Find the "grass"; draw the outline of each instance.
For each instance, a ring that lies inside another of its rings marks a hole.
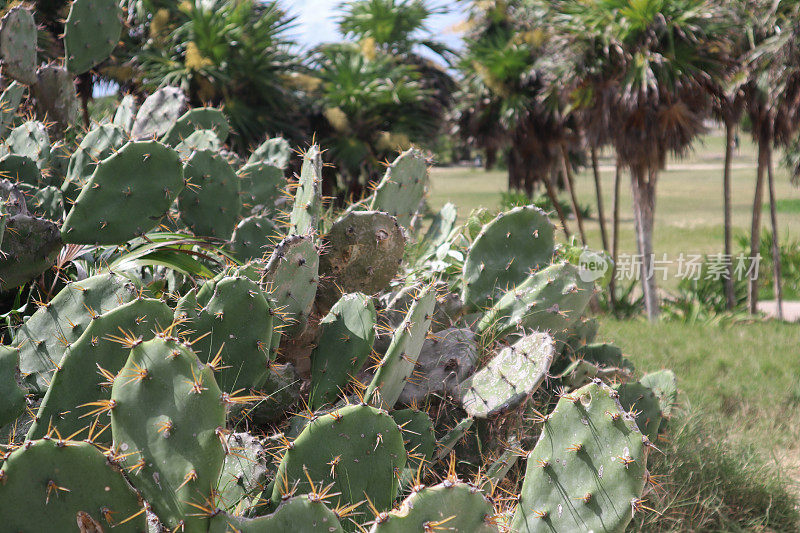
[[[671,367],[678,376],[682,409],[670,424],[669,440],[658,445],[667,453],[654,455],[649,465],[664,490],[648,495],[648,504],[659,512],[638,516],[632,528],[644,531],[800,531],[798,500],[800,481],[800,375],[797,371],[796,347],[800,344],[800,326],[770,321],[718,326],[663,321],[652,324],[640,319],[623,321],[601,316],[600,339],[617,343],[641,373]],[[674,260],[682,254],[705,254],[722,252],[723,224],[721,180],[723,139],[719,133],[705,137],[689,159],[669,162],[659,181],[654,242],[656,252]],[[498,209],[506,182],[506,172],[454,167],[433,169],[430,202],[434,210],[450,200],[457,204],[462,218],[479,206]],[[755,149],[744,138],[733,164],[732,186],[734,231],[748,235],[755,176]],[[786,170],[776,168],[777,211],[781,237],[790,240],[800,240],[800,192],[791,185]],[[621,253],[635,254],[630,187],[626,175],[621,188]],[[577,175],[578,200],[597,213],[592,177],[587,170]],[[610,213],[614,162],[606,156],[601,161],[606,212]],[[589,246],[602,247],[597,219],[587,221]],[[662,288],[674,291],[679,281],[674,269]],[[767,224],[769,219],[765,211],[761,224]]]

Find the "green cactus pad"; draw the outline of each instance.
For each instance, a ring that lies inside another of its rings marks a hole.
[[[634,422],[624,412],[614,391],[605,385],[592,383],[561,398],[544,423],[542,433],[534,449],[528,456],[525,478],[517,508],[511,526],[512,530],[520,532],[583,531],[623,532],[631,519],[645,485],[647,448]]]
[[[182,141],[190,136],[195,130],[210,130],[214,132],[221,143],[226,141],[230,133],[230,127],[224,114],[220,109],[209,107],[204,108],[195,108],[191,109],[185,113],[176,121],[165,135],[161,141],[171,146],[175,146]]]
[[[230,393],[240,389],[258,388],[266,377],[273,330],[273,311],[264,294],[256,283],[245,277],[228,277],[221,280],[216,284],[213,295],[190,325],[196,336],[201,338],[194,342],[193,348],[202,362],[211,362],[218,354],[223,360],[215,377],[220,389]]]
[[[260,440],[249,433],[232,433],[227,437],[226,446],[226,454],[221,474],[216,486],[216,490],[219,495],[217,506],[222,509],[239,517],[256,505],[261,494],[265,489],[268,482],[267,478],[269,466],[268,461],[269,457]]]
[[[483,227],[470,248],[463,269],[463,286],[462,299],[473,309],[478,310],[494,303],[503,292],[521,283],[534,272],[550,264],[553,255],[554,243],[554,233],[553,226],[544,211],[532,206],[516,208],[501,214]]]
[[[14,451],[7,457],[0,470],[0,514],[3,518],[3,529],[7,531],[83,531],[87,532],[114,531],[137,533],[147,530],[146,519],[141,500],[127,483],[119,468],[108,460],[105,455],[89,443],[52,440],[37,440],[26,444]]]
[[[253,519],[242,518],[221,513],[211,519],[208,533],[284,533],[288,531],[295,533],[342,533],[343,529],[336,514],[327,507],[319,498],[312,495],[307,496],[303,495],[290,498],[282,503],[274,513]]]
[[[300,176],[294,196],[294,200],[289,222],[289,235],[306,235],[317,231],[322,210],[322,198],[321,194],[322,180],[322,161],[319,146],[313,145],[304,153]]]
[[[81,74],[89,70],[109,57],[119,41],[123,26],[121,17],[122,13],[118,2],[114,0],[74,0],[71,4],[70,11],[65,23],[64,36],[64,45],[67,70],[75,74]]]
[[[278,202],[287,186],[287,181],[284,176],[284,171],[276,166],[265,163],[248,163],[236,172],[241,179],[242,201],[245,212],[263,214],[267,215],[276,212]]]
[[[28,439],[43,438],[53,426],[63,436],[71,435],[90,425],[93,419],[83,416],[93,409],[86,404],[110,399],[112,383],[102,371],[115,377],[127,360],[130,348],[126,343],[126,336],[129,340],[153,338],[155,331],[168,327],[172,320],[172,312],[167,305],[157,299],[137,299],[101,314],[86,312],[92,318],[82,335],[65,351],[37,413],[36,418],[27,435]],[[104,434],[102,443],[110,444],[111,434]],[[102,420],[104,426],[108,421]]]
[[[120,127],[113,124],[104,124],[96,127],[88,132],[70,158],[65,180],[62,186],[62,191],[69,198],[74,201],[83,187],[88,182],[99,162],[113,154],[127,142],[128,134]]]
[[[47,389],[53,372],[62,359],[67,347],[78,339],[92,320],[87,308],[93,309],[97,314],[103,314],[118,306],[135,298],[138,291],[133,283],[118,274],[107,273],[90,277],[84,280],[72,283],[63,288],[49,303],[40,307],[15,333],[13,344],[20,349],[20,369],[23,375],[25,386],[36,395],[43,396]]]
[[[660,407],[658,399],[655,395],[653,390],[639,382],[627,382],[614,387],[619,394],[619,400],[622,407],[635,417],[636,423],[641,433],[645,435],[652,441],[657,440],[659,428],[663,417]]]
[[[437,442],[437,451],[435,457],[438,460],[447,457],[453,449],[465,436],[474,423],[474,419],[470,417],[461,420],[441,438]]]
[[[532,394],[541,384],[547,376],[555,354],[555,341],[546,333],[537,332],[522,338],[513,345],[502,348],[484,367],[461,384],[461,402],[468,415],[479,418],[486,418],[504,412],[517,406]]]
[[[41,116],[46,116],[49,121],[55,121],[55,127],[62,132],[75,123],[79,110],[79,105],[75,89],[73,76],[63,67],[55,65],[44,65],[37,70],[37,82],[33,87],[33,93],[36,98],[37,110]]]
[[[380,363],[373,379],[369,385],[365,394],[365,399],[378,405],[383,405],[391,408],[395,404],[407,382],[411,377],[418,357],[430,328],[436,297],[435,292],[429,288],[424,288],[414,299],[403,322],[396,329],[390,345]]]
[[[323,248],[328,251],[320,257],[320,271],[325,280],[319,296],[320,303],[326,308],[333,304],[343,293],[360,292],[367,294],[374,294],[387,288],[391,280],[396,274],[403,258],[406,240],[402,229],[394,218],[382,212],[357,211],[349,213],[335,222],[325,237]]]
[[[427,161],[417,149],[410,149],[399,155],[388,168],[383,178],[377,186],[370,202],[370,209],[385,212],[395,217],[398,223],[405,227],[409,227],[419,208],[427,188],[428,176]]]
[[[335,401],[348,384],[359,372],[370,355],[375,337],[376,311],[371,298],[359,293],[353,293],[342,296],[320,323],[319,339],[311,355],[311,370],[312,378],[309,405],[311,409],[317,409],[328,403]]]
[[[43,185],[42,173],[33,160],[28,157],[16,154],[8,154],[0,158],[0,176],[10,180],[15,183],[28,184],[35,187],[39,187]]]
[[[304,330],[314,301],[319,281],[318,271],[319,265],[319,256],[311,238],[307,236],[289,236],[277,244],[265,268],[264,281],[279,318],[275,335],[295,336]],[[274,339],[272,345],[277,349],[278,342]]]
[[[658,400],[661,412],[665,418],[669,418],[677,403],[678,390],[676,377],[673,371],[669,370],[660,370],[660,371],[649,373],[643,376],[639,381],[642,385],[651,389]]]
[[[225,425],[225,407],[210,368],[202,364],[188,347],[172,339],[158,338],[137,345],[131,351],[127,362],[112,386],[110,410],[115,451],[121,455],[131,481],[152,506],[156,515],[170,528],[182,526],[186,532],[206,532],[206,521],[191,504],[208,505],[211,488],[216,485],[225,455],[218,433]]]
[[[291,156],[291,148],[287,140],[281,137],[277,137],[265,140],[262,144],[253,151],[247,161],[247,164],[263,163],[283,169],[287,167]]]
[[[195,235],[209,236],[227,240],[231,235],[237,222],[241,207],[239,179],[232,168],[222,157],[211,151],[199,151],[193,153],[185,166],[184,174],[188,184],[178,199],[178,206],[181,220],[188,226]]]
[[[497,532],[498,528],[491,521],[494,514],[492,505],[479,489],[464,483],[447,480],[438,485],[415,490],[401,505],[398,509],[378,518],[369,533],[423,533],[429,531],[451,531],[468,533],[484,533]]]
[[[43,169],[47,167],[50,161],[51,151],[50,139],[46,127],[43,123],[36,121],[27,121],[12,129],[5,141],[9,153],[22,155],[27,157],[34,161],[39,169]]]
[[[267,252],[282,235],[280,230],[270,218],[263,216],[251,216],[240,221],[237,225],[231,239],[231,251],[233,255],[242,261],[254,260],[263,258]]]
[[[0,25],[0,56],[2,60],[2,71],[3,77],[11,78],[25,85],[33,85],[36,81],[36,62],[37,30],[35,21],[31,11],[22,5],[17,5],[8,10]]]
[[[178,153],[155,141],[129,142],[116,153],[98,164],[91,178],[77,198],[62,227],[62,236],[65,242],[91,244],[118,244],[144,234],[158,224],[183,187],[183,175]]]
[[[24,412],[26,404],[25,399],[25,391],[18,385],[17,380],[19,361],[19,351],[9,346],[0,346],[0,397],[2,400],[0,403],[0,428],[13,421]]]
[[[26,214],[21,213],[5,219],[5,231],[0,248],[0,292],[8,290],[23,284],[37,277],[53,265],[62,247],[62,243],[58,228],[54,222]]]
[[[400,474],[406,463],[406,454],[400,429],[391,417],[385,412],[366,405],[350,405],[321,416],[310,422],[286,451],[279,466],[272,498],[274,503],[281,501],[287,489],[298,483],[297,494],[310,492],[309,477],[317,486],[333,484],[331,493],[341,493],[337,499],[346,504],[358,503],[368,498],[378,510],[385,510],[390,508],[398,490]],[[359,515],[356,520],[365,521],[366,517]]]
[[[188,104],[186,96],[180,88],[166,86],[161,88],[146,98],[137,112],[131,131],[132,137],[137,139],[150,138],[159,138],[163,136],[186,110]]]
[[[14,80],[0,95],[0,138],[4,138],[12,121],[16,114],[24,94],[25,87]]]
[[[130,134],[132,130],[136,114],[137,107],[136,102],[136,98],[130,94],[126,94],[120,102],[115,112],[112,123],[117,126],[123,129],[126,133]]]
[[[421,242],[421,249],[422,255],[433,254],[439,246],[450,239],[457,222],[458,214],[456,205],[448,202],[440,210],[436,215]]]
[[[412,487],[418,474],[423,475],[426,467],[431,464],[436,450],[436,440],[434,426],[429,416],[423,411],[410,409],[394,410],[390,414],[402,432],[404,440],[404,445],[408,455],[407,465],[401,476],[401,486],[404,491]]]
[[[483,316],[476,326],[479,333],[493,331],[499,338],[519,328],[534,329],[541,331],[562,332],[578,319],[586,307],[593,293],[593,284],[580,278],[578,268],[568,263],[560,263],[548,267],[533,274],[520,284],[506,292]]]
[[[206,151],[219,152],[222,146],[216,134],[211,130],[195,130],[176,145],[175,149],[179,154],[182,159],[189,159],[194,152],[199,151]]]

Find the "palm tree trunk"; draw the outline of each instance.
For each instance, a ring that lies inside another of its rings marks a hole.
[[[598,213],[598,218],[601,235],[602,245],[604,250],[609,250],[608,238],[606,229],[601,181],[596,148],[593,144],[591,147],[591,156],[592,166],[595,184]]]
[[[735,139],[735,124],[730,120],[725,120],[726,138],[726,146],[723,179],[724,221],[724,254],[727,259],[726,264],[727,273],[724,280],[724,284],[726,299],[726,308],[731,311],[735,305],[735,299],[732,266],[732,239],[731,235],[732,229],[731,204],[731,169]]]
[[[658,317],[659,311],[655,273],[653,267],[654,256],[653,251],[653,236],[654,220],[656,172],[652,170],[648,171],[641,167],[637,167],[631,170],[631,177],[634,206],[634,213],[636,229],[637,245],[641,260],[641,267],[642,287],[646,311],[649,320],[653,321]]]
[[[763,186],[766,163],[766,147],[768,144],[768,140],[758,139],[758,161],[756,185],[754,195],[751,225],[750,260],[754,262],[760,250],[760,235],[761,217],[763,197]],[[749,279],[748,288],[748,307],[751,314],[757,313],[758,295],[758,282],[757,275],[751,275]]]
[[[612,242],[611,246],[612,262],[612,273],[609,285],[609,304],[612,310],[615,308],[616,298],[616,270],[618,255],[619,227],[619,216],[621,173],[621,167],[618,161],[615,162],[615,173],[613,197],[612,216]]]
[[[545,186],[546,192],[557,213],[565,235],[566,239],[569,240],[571,236],[568,228],[566,219],[555,192],[553,186],[550,176],[544,175],[543,180]]]
[[[780,321],[784,319],[783,308],[782,281],[782,268],[780,255],[778,227],[777,221],[773,171],[772,166],[772,149],[769,145],[767,152],[767,165],[768,185],[770,204],[770,212],[772,231],[773,281],[773,289],[777,307],[777,317]]]
[[[583,221],[577,199],[575,193],[573,178],[571,168],[569,163],[566,145],[562,143],[561,146],[561,153],[562,167],[564,174],[565,185],[570,196],[572,210],[577,222],[580,237],[583,244],[587,244],[587,241]]]

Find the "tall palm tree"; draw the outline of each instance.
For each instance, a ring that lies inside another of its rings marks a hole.
[[[564,31],[569,34],[580,51],[576,100],[584,103],[600,124],[607,122],[610,140],[615,149],[619,162],[630,171],[637,245],[642,261],[641,268],[642,286],[648,318],[653,319],[660,313],[653,265],[653,239],[656,190],[659,175],[669,153],[684,155],[698,134],[704,131],[704,121],[710,110],[709,88],[712,75],[720,68],[720,50],[728,50],[720,5],[710,0],[562,0],[553,3]]]

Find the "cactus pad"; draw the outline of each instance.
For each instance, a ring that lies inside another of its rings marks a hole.
[[[88,132],[70,158],[65,179],[61,191],[74,201],[83,187],[88,182],[99,162],[113,154],[127,142],[127,133],[120,127],[113,124],[104,124],[96,127]]]
[[[38,113],[42,116],[46,116],[48,120],[56,122],[55,126],[62,132],[68,127],[73,125],[78,115],[79,107],[73,77],[65,68],[55,65],[44,65],[37,70],[37,82],[33,87],[33,92],[36,98]]]
[[[319,146],[313,145],[305,152],[298,183],[294,196],[294,200],[289,222],[289,235],[304,235],[318,231],[322,207],[322,198],[321,194],[322,180],[322,161]]]
[[[62,234],[65,242],[92,244],[118,244],[144,234],[157,225],[183,187],[183,176],[178,154],[172,149],[153,141],[129,142],[116,153],[98,164],[91,178],[77,198],[64,223]]]
[[[242,199],[244,210],[254,214],[273,214],[276,210],[276,205],[287,185],[283,170],[270,164],[260,163],[248,163],[237,171],[237,175],[241,178]]]
[[[50,139],[45,125],[38,121],[27,121],[12,129],[5,141],[9,153],[22,155],[27,157],[34,161],[39,169],[44,169],[50,163],[51,149]]]
[[[71,4],[70,11],[65,24],[64,39],[66,66],[69,71],[75,74],[82,74],[106,59],[112,52],[119,41],[123,26],[121,17],[122,13],[118,2],[114,0],[74,0]]]
[[[242,518],[223,514],[219,514],[211,519],[209,533],[284,533],[288,531],[295,533],[342,533],[342,528],[337,515],[326,506],[317,495],[303,495],[290,498],[283,502],[274,513],[253,519]]]
[[[375,335],[376,312],[371,299],[359,293],[353,293],[342,296],[320,323],[319,339],[311,355],[311,365],[312,381],[309,402],[310,409],[317,409],[326,403],[334,401],[352,378],[357,375],[371,353]]]
[[[461,384],[461,401],[464,408],[470,416],[484,418],[501,413],[517,406],[534,392],[546,378],[555,353],[555,344],[552,338],[546,333],[537,332],[522,338],[513,345],[502,348],[484,367]]]
[[[377,509],[384,510],[390,508],[398,489],[398,478],[406,462],[406,454],[400,429],[391,417],[383,411],[364,405],[350,405],[319,417],[309,423],[286,451],[278,468],[272,502],[279,502],[291,487],[298,483],[298,494],[310,491],[309,479],[317,485],[334,484],[330,493],[341,493],[339,498],[342,503],[358,503],[368,498]]]
[[[415,149],[410,149],[399,155],[388,168],[384,177],[377,186],[372,196],[369,209],[385,212],[395,217],[398,223],[405,227],[409,227],[419,208],[426,190],[428,179],[427,162],[419,151]]]
[[[225,407],[210,368],[202,364],[189,348],[173,339],[157,338],[137,345],[131,351],[127,362],[114,382],[109,405],[115,451],[120,454],[133,484],[151,504],[155,513],[171,529],[183,525],[187,532],[206,531],[207,524],[192,504],[207,505],[211,490],[216,484],[224,459],[224,450],[217,431],[225,427]]]
[[[195,130],[210,130],[214,132],[221,143],[226,141],[230,132],[230,127],[224,114],[220,109],[209,107],[204,108],[195,108],[191,109],[185,113],[176,121],[165,135],[161,141],[171,146],[175,146],[182,141],[190,136]]]
[[[2,73],[4,77],[14,79],[26,85],[33,85],[36,81],[36,62],[37,30],[34,18],[30,10],[21,5],[17,5],[8,10],[2,20],[0,27],[0,57],[2,57]]]
[[[25,87],[18,82],[14,81],[4,90],[0,96],[0,138],[4,138],[13,119],[18,109],[25,91]]]
[[[501,214],[483,227],[470,248],[463,269],[463,300],[474,309],[480,309],[495,302],[499,295],[522,282],[532,273],[550,264],[554,247],[554,233],[553,226],[544,211],[532,206],[516,208]]]
[[[247,164],[263,163],[283,169],[287,167],[291,156],[291,148],[287,140],[281,137],[276,137],[266,140],[252,152],[247,161]]]
[[[137,113],[132,127],[131,134],[135,139],[150,138],[159,138],[164,135],[187,109],[188,101],[183,91],[175,87],[163,87],[146,98]]]
[[[179,197],[178,204],[181,220],[197,235],[228,239],[234,230],[241,208],[239,179],[231,167],[222,157],[211,151],[199,151],[193,153],[185,165],[184,175],[188,184]]]
[[[541,436],[533,451],[528,455],[525,479],[511,528],[518,532],[583,531],[624,531],[638,505],[645,484],[647,448],[635,424],[624,412],[618,400],[616,392],[602,384],[592,383],[561,398],[556,407],[546,418]]]
[[[23,413],[26,405],[25,398],[25,391],[18,385],[17,380],[19,360],[19,355],[18,350],[8,346],[0,346],[0,397],[2,400],[0,403],[0,427],[10,423]]]
[[[360,291],[365,294],[374,294],[387,288],[391,279],[395,276],[403,258],[406,240],[402,229],[394,218],[382,212],[353,211],[347,214],[335,222],[325,237],[323,248],[328,251],[320,257],[320,273],[327,278],[320,293],[320,300],[326,308],[331,305],[344,293]]]
[[[251,216],[240,221],[235,228],[231,241],[231,253],[242,261],[246,261],[263,258],[273,244],[281,235],[281,231],[270,218],[263,216]]]
[[[3,518],[3,528],[7,531],[81,531],[89,532],[114,531],[137,533],[146,530],[146,519],[140,499],[127,483],[119,468],[108,460],[105,455],[90,443],[53,440],[37,440],[26,444],[9,454],[0,470],[0,514]]]

